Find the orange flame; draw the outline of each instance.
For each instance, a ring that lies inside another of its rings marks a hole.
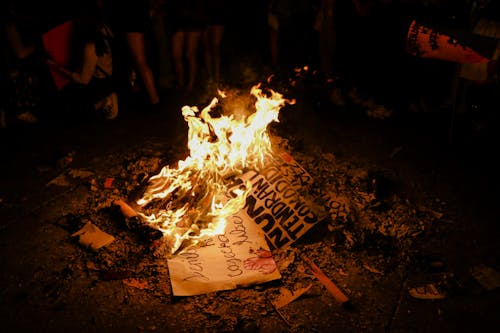
[[[272,90],[266,96],[257,84],[251,90],[251,95],[256,99],[255,112],[247,116],[235,117],[236,109],[230,114],[212,118],[211,113],[219,102],[217,98],[213,98],[210,104],[201,111],[195,106],[183,106],[182,111],[183,117],[189,126],[188,137],[188,145],[190,156],[178,162],[176,169],[165,165],[157,175],[151,177],[143,197],[136,202],[141,207],[154,206],[155,212],[149,215],[140,213],[146,221],[163,232],[171,254],[187,243],[194,244],[205,237],[224,233],[226,218],[240,210],[244,205],[246,196],[251,189],[249,184],[235,192],[237,196],[229,196],[228,185],[225,181],[230,176],[239,175],[247,168],[258,169],[263,166],[265,158],[272,153],[271,142],[266,130],[270,122],[279,122],[278,117],[279,111],[286,103],[293,104],[294,101],[284,99],[282,95]],[[219,95],[223,98],[227,97],[220,90]]]

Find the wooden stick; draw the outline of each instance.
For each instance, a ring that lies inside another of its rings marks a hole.
[[[163,236],[162,232],[156,228],[153,227],[140,218],[137,211],[124,201],[120,199],[114,201],[113,205],[119,206],[120,210],[122,214],[125,218],[125,224],[127,228],[133,230],[137,232],[144,237],[149,240],[156,240],[162,238]]]
[[[121,212],[125,218],[129,218],[137,215],[137,212],[129,205],[124,201],[120,199],[121,200],[116,200],[112,203],[115,205],[119,206]]]
[[[317,279],[326,287],[329,292],[336,300],[342,304],[347,304],[349,301],[348,297],[329,279],[313,261],[304,255],[301,255],[301,257],[306,264],[311,268],[312,272]]]

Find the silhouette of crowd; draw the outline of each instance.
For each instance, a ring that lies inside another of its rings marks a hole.
[[[432,21],[444,27],[473,32],[473,16],[490,11],[483,9],[493,1],[479,0],[446,1],[400,0],[260,0],[245,4],[221,0],[135,0],[127,3],[116,0],[80,0],[70,3],[60,0],[41,2],[30,0],[10,0],[2,4],[2,44],[1,114],[2,128],[16,122],[35,123],[44,119],[113,119],[131,110],[140,112],[159,111],[161,103],[177,97],[192,98],[205,93],[214,94],[218,88],[256,83],[268,75],[277,73],[292,77],[294,68],[307,66],[317,72],[327,88],[333,82],[342,82],[331,92],[332,100],[340,106],[347,100],[370,107],[384,105],[390,108],[415,107],[420,110],[427,110],[430,104],[445,103],[453,94],[456,63],[424,59],[409,54],[406,49],[409,25],[412,20]]]

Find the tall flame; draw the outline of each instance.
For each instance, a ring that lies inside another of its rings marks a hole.
[[[278,118],[279,110],[287,103],[291,104],[295,102],[284,99],[282,95],[274,91],[270,90],[268,95],[264,94],[259,84],[251,88],[251,95],[256,99],[255,112],[247,116],[235,117],[236,109],[230,114],[212,118],[211,113],[219,102],[217,98],[213,98],[210,104],[201,111],[195,106],[183,106],[182,111],[183,117],[189,126],[188,139],[189,157],[178,162],[176,169],[165,165],[157,175],[150,178],[142,198],[136,202],[141,207],[153,211],[150,215],[139,213],[152,226],[161,230],[172,254],[188,241],[192,244],[205,237],[224,233],[226,218],[240,210],[244,205],[246,196],[251,189],[249,184],[235,191],[235,195],[229,195],[228,177],[241,174],[246,168],[262,168],[266,156],[272,153],[272,147],[266,129],[271,122],[279,122]],[[220,96],[225,98],[224,92],[219,92]]]

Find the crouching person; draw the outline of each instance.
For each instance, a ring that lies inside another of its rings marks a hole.
[[[71,57],[73,62],[65,66],[59,63],[49,56],[47,63],[50,67],[69,79],[69,83],[60,90],[64,108],[73,115],[83,113],[84,117],[95,115],[107,119],[114,119],[118,114],[118,98],[112,70],[112,41],[113,35],[109,27],[104,24],[100,18],[100,9],[96,8],[92,15],[87,15],[73,22],[71,46],[73,52],[77,52]]]

